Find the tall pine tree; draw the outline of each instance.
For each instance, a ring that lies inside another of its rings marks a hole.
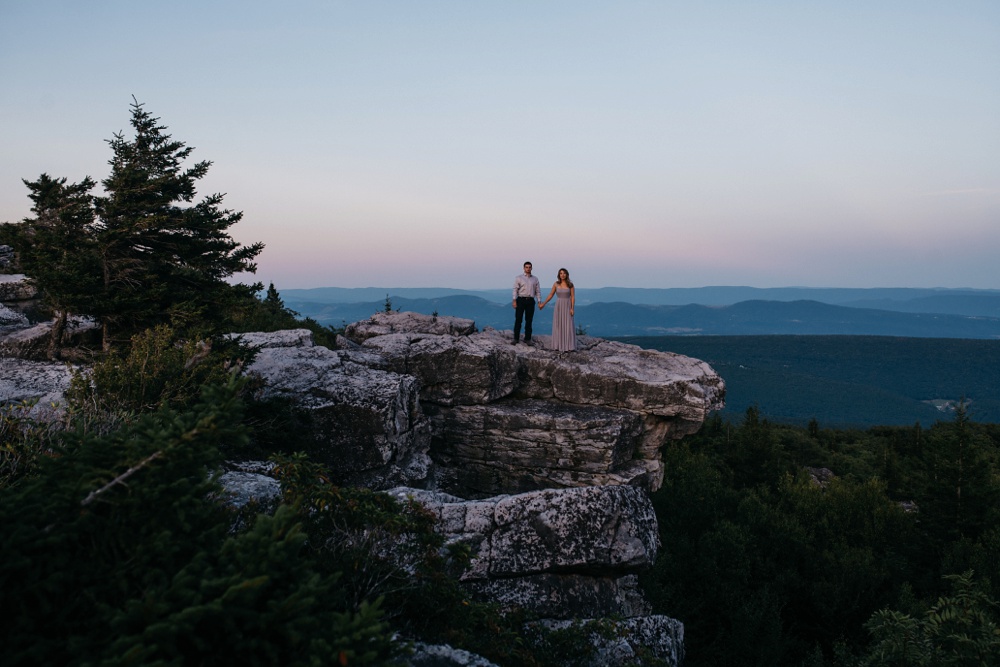
[[[230,285],[224,280],[239,272],[255,272],[254,258],[264,249],[260,242],[244,247],[229,236],[228,229],[242,218],[242,213],[221,208],[222,194],[211,195],[194,204],[196,182],[206,175],[212,162],[201,161],[185,169],[184,163],[194,149],[164,133],[166,128],[133,99],[131,123],[135,134],[131,140],[119,132],[108,142],[112,149],[111,174],[101,182],[107,194],[96,201],[100,227],[99,238],[104,296],[99,314],[105,326],[105,347],[118,338],[157,323],[169,322],[181,330],[224,319],[227,304],[253,296],[263,285]]]
[[[105,351],[116,341],[125,341],[135,333],[158,324],[171,324],[176,330],[204,334],[225,326],[230,312],[254,299],[262,284],[231,284],[226,280],[239,272],[255,273],[254,259],[263,249],[261,242],[242,247],[227,231],[242,218],[242,213],[222,208],[223,194],[213,194],[196,202],[196,183],[206,175],[212,162],[203,161],[184,166],[194,149],[166,134],[166,129],[133,98],[130,114],[134,137],[118,133],[108,142],[112,150],[111,174],[101,182],[105,194],[96,197],[90,194],[95,184],[89,177],[72,185],[44,174],[37,181],[27,182],[36,217],[0,226],[0,238],[18,250],[22,269],[35,280],[43,296],[58,315],[52,346],[57,344],[67,312],[97,316],[102,325]]]

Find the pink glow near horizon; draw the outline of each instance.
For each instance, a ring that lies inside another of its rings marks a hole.
[[[464,3],[318,3],[301,12],[277,5],[179,2],[167,9],[116,0],[93,7],[57,0],[0,8],[0,146],[0,222],[27,217],[30,204],[20,178],[106,176],[107,138],[128,126],[128,105],[133,94],[201,159],[214,162],[200,193],[226,192],[225,206],[246,213],[233,235],[240,241],[266,243],[257,278],[284,287],[399,285],[476,288],[505,287],[527,257],[546,280],[561,265],[587,286],[815,285],[826,286],[996,287],[1000,232],[1000,5],[992,2],[854,5],[620,3],[610,5],[564,2],[517,6]],[[123,61],[121,53],[151,54]]]

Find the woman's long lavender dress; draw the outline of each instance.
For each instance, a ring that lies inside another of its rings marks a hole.
[[[572,351],[576,349],[576,337],[574,319],[570,311],[571,307],[570,289],[557,288],[556,293],[557,298],[553,313],[553,321],[551,341],[551,349],[559,351]]]

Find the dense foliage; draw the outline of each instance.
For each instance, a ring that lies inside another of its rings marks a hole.
[[[105,437],[72,432],[42,460],[38,473],[0,490],[0,527],[5,537],[0,548],[0,603],[8,613],[4,643],[5,664],[217,664],[228,661],[250,664],[331,664],[342,654],[353,664],[381,664],[392,652],[386,628],[374,604],[348,605],[334,575],[321,576],[305,548],[305,536],[295,512],[281,507],[272,515],[260,514],[242,531],[231,535],[232,517],[221,504],[208,500],[220,490],[211,473],[220,465],[219,443],[246,439],[235,380],[225,386],[207,385],[201,402],[182,412],[166,409],[141,416],[131,425]]]
[[[916,427],[880,427],[861,432],[771,425],[752,407],[740,424],[733,425],[716,416],[696,436],[670,446],[665,453],[665,482],[654,496],[663,547],[655,569],[644,578],[657,610],[685,621],[688,665],[884,665],[925,664],[897,659],[886,648],[904,632],[921,637],[929,652],[941,649],[918,619],[934,618],[938,597],[954,593],[947,578],[962,574],[960,594],[977,603],[974,610],[965,604],[966,622],[995,647],[1000,593],[1000,528],[1000,427],[971,423],[961,408],[954,420],[923,429]],[[818,484],[826,468],[836,476]]]

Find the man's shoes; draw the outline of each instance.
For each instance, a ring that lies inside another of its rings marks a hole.
[[[517,345],[519,341],[516,339],[514,339],[511,344],[513,345]]]
[[[525,339],[525,345],[533,347],[533,343],[532,343],[531,339]]]

